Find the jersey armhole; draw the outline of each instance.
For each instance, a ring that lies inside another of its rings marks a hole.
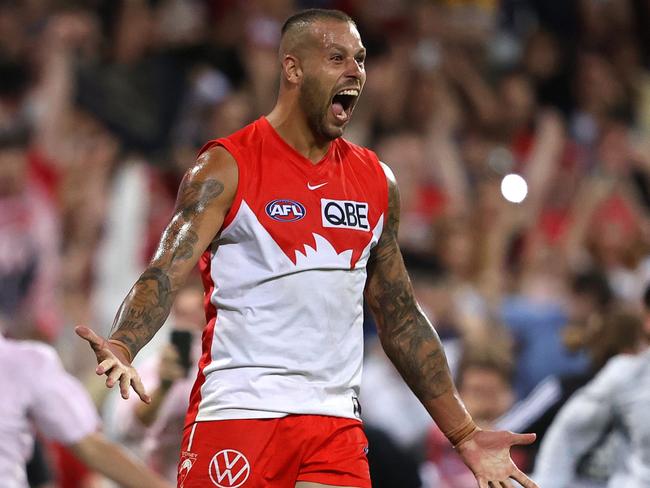
[[[233,158],[238,168],[238,180],[236,192],[231,206],[224,218],[220,233],[231,224],[241,205],[243,189],[243,184],[245,177],[245,167],[242,163],[239,156],[239,152],[235,146],[227,139],[223,138],[208,142],[203,146],[199,152],[199,156],[208,150],[217,146],[220,146],[227,150]]]
[[[382,166],[382,163],[376,153],[372,152],[371,153],[375,162],[375,167],[379,174],[380,178],[383,197],[383,205],[384,225],[389,217],[389,192],[388,177]]]

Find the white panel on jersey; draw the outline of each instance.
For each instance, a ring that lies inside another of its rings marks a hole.
[[[345,269],[350,267],[352,255],[352,250],[346,250],[339,254],[328,240],[319,234],[313,233],[314,240],[316,244],[316,248],[304,244],[304,253],[297,251],[295,252],[296,262],[296,266],[301,268],[318,267],[326,267],[334,263],[340,263],[341,268]]]
[[[211,300],[218,310],[211,350],[212,360],[204,369],[206,379],[201,389],[201,399],[197,420],[276,417],[288,414],[316,414],[355,418],[355,401],[359,391],[363,351],[363,306],[362,295],[366,277],[365,265],[350,269],[351,250],[338,253],[322,235],[314,234],[316,248],[305,246],[305,254],[297,253],[297,264],[292,263],[243,200],[234,220],[223,232],[213,248],[211,274],[215,287]],[[381,232],[381,219],[371,240],[376,242]],[[366,263],[371,245],[367,246],[360,261]]]

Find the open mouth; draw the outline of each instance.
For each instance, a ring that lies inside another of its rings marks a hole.
[[[348,120],[350,117],[359,95],[359,90],[356,88],[348,88],[340,91],[333,96],[331,104],[332,111],[336,119],[344,122]]]

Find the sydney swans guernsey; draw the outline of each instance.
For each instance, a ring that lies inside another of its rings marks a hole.
[[[219,234],[203,256],[200,265],[206,292],[206,311],[208,323],[203,335],[203,350],[198,377],[192,392],[187,422],[208,420],[281,417],[288,414],[314,414],[358,418],[358,397],[363,355],[363,294],[370,251],[379,239],[387,213],[388,195],[386,178],[375,153],[339,138],[332,142],[327,154],[315,165],[288,145],[263,117],[228,137],[209,142],[201,151],[220,145],[230,152],[238,165],[239,181],[235,199]]]

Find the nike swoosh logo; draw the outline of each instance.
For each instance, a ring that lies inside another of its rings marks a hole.
[[[307,186],[309,190],[314,190],[324,186],[328,184],[328,182],[326,182],[324,183],[312,186],[310,183],[307,183]]]

